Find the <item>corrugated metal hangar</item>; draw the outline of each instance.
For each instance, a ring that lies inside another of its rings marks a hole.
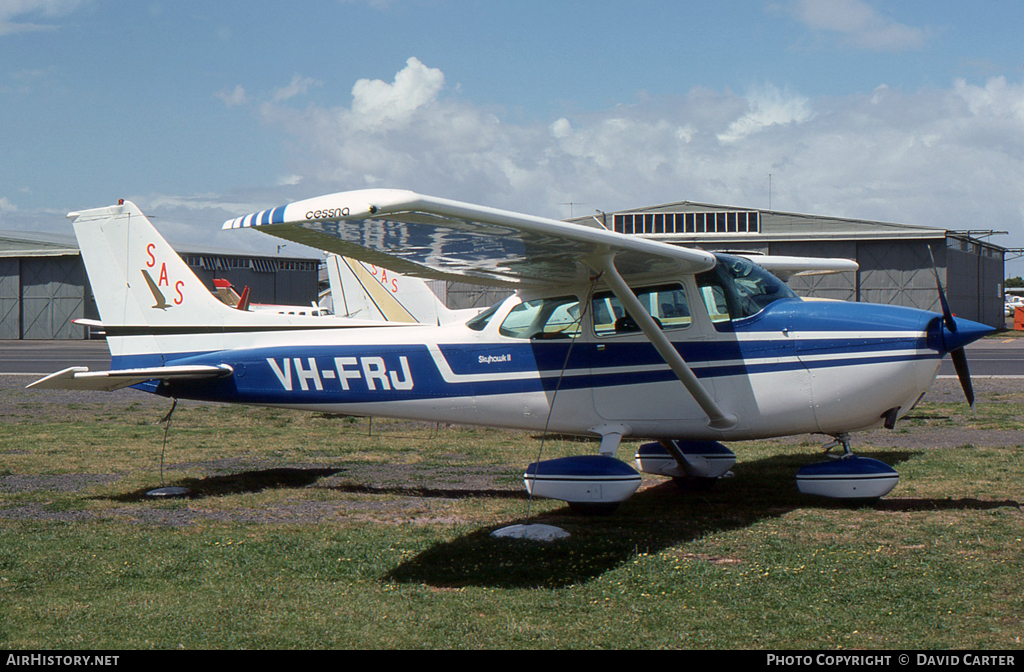
[[[0,339],[80,339],[89,337],[88,329],[73,323],[76,318],[100,319],[76,241],[75,236],[0,230]],[[270,303],[307,306],[318,299],[318,260],[306,257],[253,255],[191,246],[174,246],[177,252],[212,292],[214,278],[227,278],[239,291],[249,285],[252,303]]]
[[[782,255],[845,258],[858,262],[859,271],[791,278],[789,285],[801,296],[900,305],[941,312],[932,261],[932,256],[952,311],[959,316],[1000,328],[1004,326],[1004,305],[1003,290],[1005,249],[982,239],[994,232],[960,231],[892,223],[739,208],[686,201],[579,218],[570,221],[708,250]]]
[[[857,261],[859,271],[791,278],[789,284],[800,296],[899,305],[941,312],[933,268],[937,270],[954,314],[999,328],[1004,327],[1004,256],[1007,249],[984,240],[992,231],[958,231],[902,224],[811,215],[683,201],[669,204],[577,217],[567,221],[707,250],[814,257],[837,257]],[[487,305],[503,295],[500,291],[450,282],[446,296],[450,308],[466,308]]]

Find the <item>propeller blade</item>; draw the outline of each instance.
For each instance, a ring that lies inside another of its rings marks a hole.
[[[973,411],[975,399],[972,383],[970,377],[966,356],[963,347],[949,353],[967,400]]]
[[[972,410],[974,409],[975,398],[972,383],[970,377],[966,355],[963,346],[950,351],[949,353],[966,398]],[[957,323],[949,307],[939,276],[930,245],[927,248],[931,259],[943,316],[943,321],[946,328],[951,334],[956,334],[958,330]],[[953,338],[955,339],[947,339],[953,341],[962,340]],[[943,336],[943,342],[948,340]]]
[[[942,308],[944,322],[947,328],[951,332],[956,333],[957,327],[954,317],[950,309],[944,292],[938,280],[938,276],[936,274],[937,287]]]
[[[939,277],[930,245],[929,244],[928,250],[932,265],[943,316],[944,322],[949,331],[955,333],[958,329],[952,313],[950,309]]]

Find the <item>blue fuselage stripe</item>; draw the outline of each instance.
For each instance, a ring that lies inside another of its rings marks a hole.
[[[235,375],[226,379],[188,383],[179,382],[160,391],[182,397],[265,404],[282,403],[332,403],[341,404],[526,393],[563,389],[600,388],[675,380],[675,375],[650,343],[582,343],[556,342],[527,342],[443,345],[434,356],[425,345],[294,346],[143,357],[116,357],[115,369],[178,364],[229,364]],[[699,379],[799,370],[937,359],[940,354],[925,348],[924,339],[909,334],[904,338],[818,339],[798,342],[779,340],[682,343],[675,345]],[[447,381],[434,358],[439,356],[451,371]]]

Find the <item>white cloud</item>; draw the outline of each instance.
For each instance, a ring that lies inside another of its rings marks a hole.
[[[894,52],[922,49],[929,37],[929,29],[905,25],[880,15],[876,9],[863,0],[796,0],[788,7],[791,14],[799,21],[816,32],[838,34],[840,40],[849,46],[873,51]]]
[[[772,85],[767,85],[752,93],[748,98],[749,111],[742,117],[731,123],[726,131],[716,136],[723,142],[729,143],[738,141],[752,134],[771,126],[805,122],[811,115],[807,99],[800,96],[787,95]]]
[[[962,79],[957,79],[954,84],[954,90],[957,95],[964,100],[971,112],[976,115],[986,115],[994,118],[1004,118],[1017,122],[1024,121],[1024,85],[1009,85],[1004,77],[994,77],[989,79],[984,87],[973,86],[969,85]]]
[[[254,109],[271,128],[286,133],[290,164],[275,174],[275,183],[227,194],[145,195],[132,197],[171,238],[206,241],[222,248],[256,246],[266,237],[219,233],[222,220],[324,193],[375,186],[400,188],[538,215],[564,217],[570,200],[577,216],[596,209],[611,210],[683,200],[762,208],[768,206],[767,175],[772,174],[772,207],[781,210],[966,229],[1010,230],[1013,235],[992,240],[1007,247],[1024,247],[1024,83],[997,76],[979,84],[957,79],[946,87],[906,91],[887,85],[860,95],[812,99],[765,84],[746,95],[696,88],[676,97],[647,97],[633,104],[527,123],[492,107],[474,104],[445,89],[443,72],[410,58],[392,81],[358,80],[349,106],[293,105],[294,98],[266,99]],[[21,209],[4,226],[65,227],[64,214]],[[0,197],[0,213],[14,213],[15,203]]]
[[[45,30],[51,30],[55,28],[54,24],[39,23],[33,22],[38,19],[52,19],[67,15],[83,4],[83,0],[0,0],[0,35]]]
[[[226,106],[230,108],[238,105],[242,105],[248,103],[248,97],[242,85],[237,85],[233,90],[223,89],[213,94],[213,96],[223,101]]]
[[[274,103],[280,103],[306,93],[312,86],[321,86],[323,82],[296,74],[288,85],[274,90],[270,95],[270,100]],[[213,93],[214,97],[222,100],[227,107],[231,107],[248,104],[251,98],[240,83],[233,89],[225,88]]]
[[[370,126],[382,126],[390,122],[403,123],[409,120],[418,108],[434,100],[445,84],[444,74],[438,69],[429,68],[414,57],[407,59],[407,66],[397,73],[393,83],[389,84],[381,80],[360,79],[354,85],[352,91],[353,99],[352,112]]]
[[[563,117],[552,123],[550,127],[552,135],[556,138],[563,139],[569,137],[572,133],[572,128],[571,124],[567,119]]]
[[[295,75],[289,84],[282,88],[278,89],[273,93],[272,100],[275,102],[281,102],[302,94],[305,94],[311,86],[320,86],[322,82],[309,78]]]
[[[768,206],[767,175],[772,174],[772,207],[783,210],[947,227],[1011,230],[1014,236],[994,241],[1012,247],[1024,246],[1024,85],[995,77],[980,85],[957,81],[946,88],[908,92],[883,85],[865,94],[814,100],[766,84],[745,96],[699,88],[677,97],[649,97],[635,104],[543,122],[519,123],[509,115],[445,95],[443,74],[411,58],[391,83],[363,80],[353,88],[352,106],[299,108],[268,102],[259,108],[265,122],[291,135],[293,151],[288,180],[273,188],[279,202],[336,191],[376,186],[402,188],[540,215],[565,217],[565,201],[577,202],[576,213],[687,200],[753,207]]]

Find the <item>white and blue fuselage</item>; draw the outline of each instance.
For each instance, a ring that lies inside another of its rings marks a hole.
[[[473,278],[480,284],[517,287],[517,294],[468,320],[429,325],[238,311],[217,300],[131,202],[71,214],[113,360],[109,372],[70,366],[30,385],[42,389],[114,390],[130,385],[166,397],[300,409],[338,414],[467,424],[600,437],[599,455],[551,460],[528,467],[527,487],[544,496],[581,504],[621,502],[639,487],[639,474],[612,458],[623,436],[657,439],[637,452],[637,465],[653,474],[715,479],[736,457],[717,442],[816,433],[834,436],[847,449],[846,459],[797,474],[802,490],[834,497],[881,497],[899,481],[893,469],[874,460],[852,459],[847,434],[895,422],[910,411],[932,384],[943,356],[950,354],[970,404],[974,400],[963,347],[993,329],[953,316],[937,283],[942,313],[893,306],[801,299],[763,266],[741,257],[667,245],[611,232],[398,191],[372,190],[334,194],[227,222],[227,228],[256,226],[287,239],[440,279]],[[838,273],[856,265],[847,260],[823,260],[808,265]],[[770,262],[791,271],[792,259]]]
[[[334,195],[323,202],[351,203],[379,216],[387,203],[397,221],[348,221],[365,246],[375,232],[392,230],[398,249],[419,254],[410,266],[460,256],[467,265],[477,261],[490,279],[517,274],[535,284],[468,321],[434,325],[249,313],[232,309],[215,299],[133,203],[71,214],[112,354],[112,371],[98,372],[75,366],[32,384],[41,388],[110,389],[131,385],[169,397],[294,408],[342,414],[470,424],[585,435],[727,441],[820,432],[835,436],[894,422],[912,408],[932,383],[942,357],[950,352],[967,379],[962,347],[992,329],[951,315],[893,306],[800,299],[772,274],[742,258],[668,246],[616,234],[398,192],[371,191]],[[432,220],[424,210],[453,224],[417,239],[410,228]],[[519,253],[498,258],[488,245],[505,242],[519,230]],[[339,239],[301,227],[292,232],[302,241],[330,244]],[[460,236],[474,230],[484,239],[479,250]],[[339,253],[359,246],[342,240]],[[305,205],[293,204],[298,217],[305,217]],[[347,233],[339,224],[330,224],[335,234]]]
[[[115,328],[108,338],[122,341],[113,368],[190,364],[230,366],[233,375],[215,380],[148,383],[140,387],[166,396],[285,407],[354,415],[378,416],[586,434],[610,423],[625,425],[627,435],[662,438],[737,440],[815,432],[836,434],[879,426],[891,408],[904,415],[933,382],[943,353],[940,314],[899,307],[789,299],[774,302],[754,316],[717,325],[696,309],[688,328],[669,332],[672,343],[719,405],[741,419],[731,430],[709,429],[703,412],[642,333],[597,336],[588,312],[573,339],[525,339],[502,336],[500,325],[521,299],[512,297],[495,310],[479,329],[460,324],[238,331],[188,333],[188,328],[120,335]],[[159,340],[161,355],[132,354],[132,339]]]

